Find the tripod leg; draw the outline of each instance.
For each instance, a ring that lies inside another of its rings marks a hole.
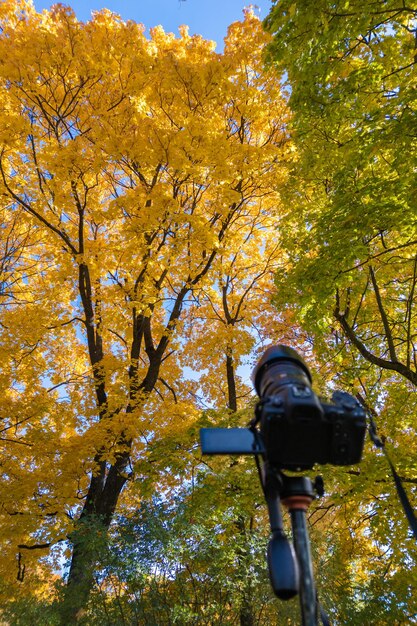
[[[265,496],[268,508],[269,517],[272,536],[269,542],[267,555],[269,574],[271,585],[275,594],[280,599],[287,600],[291,598],[299,592],[299,570],[296,555],[293,547],[286,535],[283,528],[283,522],[279,494],[280,478],[278,474],[266,464],[264,470],[264,479],[263,483]]]
[[[281,494],[282,502],[290,512],[294,546],[300,572],[300,602],[303,626],[317,626],[318,621],[316,595],[311,557],[310,544],[306,520],[306,513],[314,497],[314,487],[310,479],[306,477],[290,477],[284,476]]]
[[[318,622],[316,595],[313,575],[310,546],[306,518],[305,510],[299,509],[290,509],[294,545],[300,571],[300,602],[303,626],[317,626]]]

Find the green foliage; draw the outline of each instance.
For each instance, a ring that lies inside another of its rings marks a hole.
[[[91,598],[86,624],[134,624],[158,626],[171,624],[219,626],[239,623],[240,615],[245,604],[253,611],[259,624],[279,624],[286,616],[297,616],[297,604],[293,602],[291,607],[280,606],[273,597],[270,589],[265,560],[268,526],[263,507],[259,509],[261,495],[253,465],[245,462],[216,468],[198,475],[192,484],[182,489],[174,496],[162,495],[143,502],[135,515],[118,519],[107,554],[103,556],[101,568],[98,573],[96,588]]]
[[[332,363],[336,371],[350,369],[347,379],[365,394],[373,406],[379,406],[390,383],[401,384],[403,400],[417,382],[417,317],[415,308],[417,277],[417,217],[414,198],[416,161],[415,124],[417,103],[415,89],[415,57],[416,11],[393,2],[377,2],[367,5],[357,2],[320,2],[311,10],[306,2],[277,2],[266,21],[267,28],[275,36],[269,50],[269,60],[286,72],[291,90],[289,102],[293,111],[292,127],[299,157],[286,190],[287,213],[283,225],[283,238],[287,254],[277,277],[277,306],[295,311],[296,317],[314,337],[316,353]],[[380,385],[381,370],[386,372]]]

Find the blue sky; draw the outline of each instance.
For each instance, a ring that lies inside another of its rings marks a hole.
[[[185,24],[190,27],[190,34],[199,34],[206,38],[217,42],[217,51],[222,50],[223,42],[229,24],[242,18],[244,6],[253,5],[257,14],[263,19],[268,13],[272,4],[272,0],[227,0],[75,0],[69,1],[61,0],[63,4],[71,5],[79,20],[86,21],[91,18],[91,11],[107,8],[118,14],[125,20],[131,19],[144,24],[148,28],[161,24],[166,31],[177,33],[180,25]],[[36,10],[40,11],[51,6],[54,1],[44,0],[33,0]]]

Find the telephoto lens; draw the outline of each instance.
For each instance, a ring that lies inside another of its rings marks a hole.
[[[255,388],[260,398],[259,409],[261,420],[260,429],[266,452],[266,457],[270,463],[282,469],[301,470],[310,468],[317,462],[326,462],[326,454],[329,444],[329,434],[324,417],[323,409],[318,398],[311,388],[311,376],[306,364],[293,348],[282,345],[277,345],[268,348],[255,368],[252,377]]]
[[[311,388],[312,379],[307,366],[303,360],[294,349],[283,345],[275,345],[267,349],[254,369],[252,376],[252,381],[257,392],[260,398],[270,397],[278,393],[282,385],[293,384],[297,384]]]

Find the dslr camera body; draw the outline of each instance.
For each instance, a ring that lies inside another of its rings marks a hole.
[[[203,428],[200,432],[202,454],[262,454],[271,467],[296,471],[310,469],[316,464],[349,465],[360,463],[366,430],[366,413],[357,400],[347,392],[334,391],[331,404],[322,402],[311,388],[312,379],[307,366],[295,350],[284,345],[275,345],[267,349],[253,371],[252,379],[259,398],[251,428]],[[259,424],[259,431],[255,426]]]
[[[260,398],[256,408],[256,420],[260,425],[260,433],[268,462],[275,467],[296,471],[310,469],[316,464],[349,465],[359,463],[361,459],[366,429],[366,415],[364,410],[356,399],[346,392],[339,391],[333,392],[332,403],[323,403],[311,388],[312,379],[307,366],[295,350],[282,344],[268,348],[253,371],[252,379],[256,390]]]

